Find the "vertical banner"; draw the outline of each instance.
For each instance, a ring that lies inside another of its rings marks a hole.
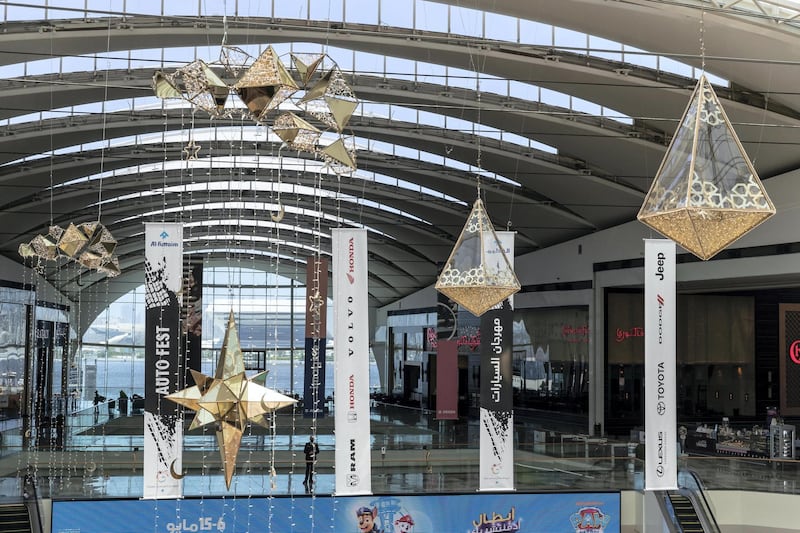
[[[457,341],[440,339],[437,346],[436,363],[436,420],[458,420],[458,348]]]
[[[371,467],[369,393],[368,283],[367,266],[367,232],[363,229],[336,228],[332,230],[334,323],[335,420],[335,491],[337,495],[371,494]]]
[[[645,239],[644,287],[645,383],[645,490],[677,490],[677,462],[678,452],[676,384],[676,260],[675,242],[665,239]]]
[[[513,402],[512,369],[513,329],[513,310],[511,297],[500,305],[488,311],[481,316],[480,414],[480,440],[479,491],[514,490]],[[514,232],[498,231],[496,234],[510,264],[514,268]],[[487,261],[503,261],[498,249],[486,249]]]
[[[183,284],[182,263],[183,228],[180,223],[145,223],[145,380],[143,498],[176,498],[182,496],[181,463],[183,428],[177,404],[163,398],[179,390],[184,370],[179,362],[179,346],[181,337],[179,293]]]
[[[307,260],[306,277],[305,356],[305,364],[303,406],[303,414],[305,418],[324,417],[325,390],[326,380],[325,372],[326,354],[326,332],[327,322],[326,318],[328,277],[328,258],[310,256]]]
[[[184,371],[183,382],[178,385],[182,387],[196,385],[189,370],[201,371],[202,357],[202,298],[203,276],[203,263],[202,258],[194,257],[187,257],[184,268],[183,293],[181,304],[182,330],[184,336],[181,345],[183,352]]]

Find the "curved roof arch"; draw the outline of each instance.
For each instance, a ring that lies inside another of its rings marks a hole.
[[[54,63],[85,55],[136,55],[136,51],[157,46],[169,50],[215,49],[226,33],[228,44],[264,46],[277,43],[306,43],[352,53],[347,77],[366,112],[354,115],[348,127],[358,144],[359,171],[352,177],[320,175],[317,164],[281,170],[283,183],[295,186],[279,193],[289,213],[281,225],[270,226],[269,215],[278,207],[269,191],[243,184],[274,180],[275,164],[252,166],[247,158],[277,156],[281,147],[271,139],[235,146],[223,139],[208,140],[199,161],[175,168],[157,168],[163,160],[181,162],[183,146],[170,133],[209,130],[247,122],[213,118],[174,107],[147,109],[141,99],[152,96],[149,79],[157,68],[103,69],[104,60],[95,60],[91,70],[22,76],[0,82],[6,105],[0,116],[10,122],[0,133],[0,222],[10,230],[0,252],[19,261],[15,247],[53,224],[101,218],[118,238],[124,277],[141,275],[141,222],[165,218],[187,221],[187,249],[220,259],[238,249],[244,254],[282,257],[290,265],[302,263],[310,247],[329,253],[325,231],[342,224],[370,227],[372,304],[382,305],[434,282],[437,262],[445,259],[462,226],[481,173],[497,175],[480,177],[482,196],[495,220],[519,231],[519,254],[633,219],[695,83],[692,78],[613,59],[605,51],[579,46],[539,45],[393,26],[279,18],[127,15],[123,18],[96,13],[80,19],[7,22],[0,38],[0,66],[51,58]],[[796,38],[797,29],[697,0],[677,4],[666,1],[598,2],[567,0],[558,3],[473,0],[471,7],[556,25],[618,41],[698,66],[730,80],[730,87],[719,87],[727,112],[762,179],[799,166],[796,146],[800,138],[800,102],[787,72],[797,64],[786,52],[787,37]],[[476,73],[476,89],[454,86],[430,73],[360,70],[357,53]],[[491,91],[505,81],[554,91],[623,113],[630,122]],[[70,295],[103,277],[53,266],[46,269],[48,278]],[[129,110],[70,113],[72,108],[131,98]],[[187,183],[231,184],[227,195],[204,198]],[[707,56],[701,59],[696,49],[701,15]],[[403,111],[379,116],[369,110],[388,105]],[[325,201],[317,202],[302,187],[324,191]],[[555,154],[536,149],[536,141],[554,148]],[[390,180],[419,186],[416,192]],[[156,135],[155,142],[129,142]],[[731,31],[742,36],[728,45]],[[392,146],[390,154],[372,146]],[[231,154],[241,159],[222,163]]]

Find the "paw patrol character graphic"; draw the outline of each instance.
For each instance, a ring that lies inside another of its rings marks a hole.
[[[395,533],[411,533],[413,529],[414,523],[413,518],[407,514],[394,521],[394,529]]]
[[[376,523],[378,512],[377,506],[370,509],[369,507],[361,507],[357,509],[356,514],[358,522],[359,531],[362,533],[384,533],[383,530],[379,529]]]

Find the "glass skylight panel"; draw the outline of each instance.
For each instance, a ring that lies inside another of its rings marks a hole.
[[[347,22],[367,24],[372,24],[374,25],[379,23],[379,8],[380,2],[373,0],[346,0],[346,16]]]
[[[82,18],[85,16],[84,9],[85,4],[84,0],[49,0],[48,3],[47,17],[50,19],[65,19]],[[68,8],[66,9],[58,9],[60,8]]]
[[[627,62],[647,68],[654,69],[658,69],[658,57],[654,54],[645,51],[627,44],[623,44],[623,62]]]
[[[571,97],[571,109],[594,116],[598,117],[602,116],[603,112],[602,106],[586,100],[576,97]]]
[[[589,35],[589,43],[590,53],[592,56],[599,57],[618,62],[622,61],[622,44],[618,42],[591,35]]]
[[[448,81],[448,85],[471,90],[476,90],[478,79],[475,72],[473,72],[466,70],[450,67],[447,71]]]
[[[22,6],[20,5],[9,4],[5,5],[6,19],[8,21],[32,21],[42,19],[44,18],[44,6],[40,7]]]
[[[659,56],[658,59],[658,68],[664,71],[677,74],[691,78],[694,76],[694,69],[690,66],[667,57]]]
[[[126,0],[86,0],[86,6],[88,11],[96,11],[102,13],[112,12],[115,13],[125,13]]]
[[[508,95],[508,80],[491,76],[481,76],[479,91],[483,93],[487,92],[503,96]]]
[[[485,12],[485,38],[490,39],[502,40],[516,42],[518,35],[518,19],[516,18],[501,14]]]
[[[414,8],[415,0],[391,0],[389,1],[381,1],[381,25],[406,28],[414,28]]]
[[[552,25],[524,19],[520,19],[520,42],[526,44],[551,46],[553,43],[553,34],[554,28]]]
[[[279,18],[302,19],[306,19],[308,14],[307,7],[307,2],[282,2],[272,2],[274,16]],[[263,4],[267,10],[269,4],[266,2],[260,1],[256,3]],[[348,12],[346,17],[350,18],[350,13]]]
[[[445,4],[441,4],[430,2],[423,0],[416,0],[415,11],[415,29],[445,33],[448,31],[448,6]]]
[[[382,55],[356,51],[355,54],[355,71],[364,74],[375,76],[379,76],[383,74],[384,70],[384,56]]]
[[[445,116],[439,114],[421,110],[418,113],[417,122],[422,126],[430,126],[438,128],[443,128],[445,124]]]
[[[417,81],[428,83],[433,83],[444,84],[444,79],[446,75],[446,69],[444,65],[418,61],[413,64],[413,71],[416,72]]]
[[[326,2],[310,2],[310,18],[313,20],[339,21],[343,21],[344,9],[343,10],[344,0],[330,0]]]
[[[587,53],[588,45],[588,34],[558,27],[554,27],[554,40],[553,45],[574,53],[585,54]]]
[[[459,35],[464,35],[481,38],[483,37],[483,11],[457,6],[450,6],[450,32]]]

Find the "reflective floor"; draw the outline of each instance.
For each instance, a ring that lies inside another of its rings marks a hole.
[[[310,495],[327,496],[334,492],[333,457],[334,443],[332,418],[311,421],[295,415],[276,416],[270,429],[255,429],[244,436],[231,489],[227,491],[213,432],[187,432],[184,438],[184,495],[188,497],[219,496]],[[0,466],[0,495],[20,494],[20,480],[26,473],[36,477],[40,496],[67,499],[138,497],[142,496],[142,416],[97,416],[80,412],[67,423],[64,448],[20,453],[12,435],[5,439]],[[478,489],[478,424],[429,421],[429,414],[374,406],[370,430],[372,442],[372,491],[377,494],[470,492]],[[518,491],[593,491],[642,489],[642,445],[632,448],[625,442],[547,431],[542,440],[518,443],[515,452],[515,486]],[[697,473],[707,489],[735,489],[799,494],[800,461],[773,461],[731,457],[680,456],[679,466]],[[304,465],[302,448],[310,433],[315,434],[321,450],[314,487],[310,490],[303,486]]]

